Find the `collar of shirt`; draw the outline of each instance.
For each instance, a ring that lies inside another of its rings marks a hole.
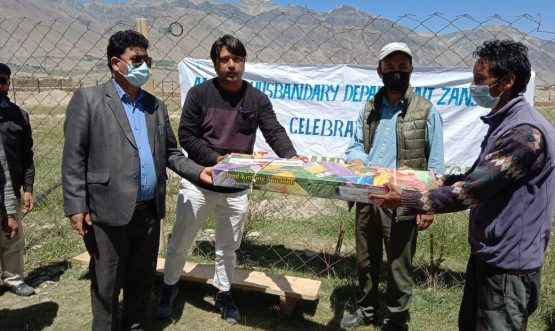
[[[380,111],[382,118],[387,117],[391,118],[393,115],[399,112],[403,109],[404,103],[404,99],[401,99],[395,106],[391,105],[386,96],[384,95],[382,98],[382,106],[380,110]]]
[[[498,125],[504,119],[509,116],[512,112],[518,111],[519,107],[515,107],[515,105],[525,102],[525,98],[522,94],[512,99],[505,105],[502,108],[495,112],[490,111],[489,113],[479,118],[487,125]]]
[[[9,99],[10,98],[7,97],[3,98],[0,102],[0,107],[3,108],[9,108],[9,102],[8,104]]]
[[[123,103],[132,104],[142,103],[143,93],[142,89],[140,90],[134,103],[131,100],[130,96],[125,93],[125,92],[113,77],[112,81],[119,96]]]

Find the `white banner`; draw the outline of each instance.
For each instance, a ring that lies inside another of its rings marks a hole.
[[[254,63],[247,62],[243,78],[270,97],[278,119],[287,131],[299,154],[307,155],[314,160],[338,161],[344,158],[346,149],[354,131],[358,115],[364,108],[364,103],[374,96],[383,84],[374,67],[351,65],[297,65]],[[411,83],[416,93],[430,100],[442,116],[444,123],[444,139],[445,161],[448,173],[459,173],[470,167],[479,154],[481,142],[486,132],[486,127],[479,117],[486,114],[489,110],[477,106],[470,96],[468,87],[472,79],[472,68],[442,67],[416,67],[411,77]],[[214,77],[215,73],[211,60],[186,58],[178,64],[182,105],[190,88]],[[255,151],[273,155],[272,151],[258,131],[255,147]],[[535,73],[533,73],[525,96],[533,105]]]

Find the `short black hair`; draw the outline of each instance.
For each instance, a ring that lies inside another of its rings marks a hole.
[[[0,73],[3,73],[7,75],[7,76],[11,76],[11,71],[9,67],[5,64],[4,63],[0,63]]]
[[[229,52],[237,56],[242,56],[240,57],[246,58],[247,54],[245,47],[241,41],[237,38],[229,34],[225,34],[225,35],[217,39],[213,44],[211,48],[210,54],[213,64],[216,64],[216,61],[219,56],[221,48],[225,46]]]
[[[490,41],[486,41],[473,52],[473,57],[486,59],[490,65],[490,73],[494,75],[498,80],[509,74],[514,74],[515,78],[515,83],[512,88],[510,97],[514,97],[525,92],[526,88],[531,76],[531,65],[528,56],[528,47],[519,42],[508,40],[494,40]]]
[[[109,38],[109,42],[107,48],[107,64],[111,71],[111,57],[120,57],[129,48],[136,47],[136,46],[144,48],[145,50],[149,48],[149,43],[147,39],[141,34],[133,30],[127,30],[123,31],[119,31],[114,34]]]

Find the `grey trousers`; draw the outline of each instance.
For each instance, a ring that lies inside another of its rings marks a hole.
[[[528,318],[538,307],[541,281],[540,270],[525,272],[504,270],[488,265],[472,254],[468,262],[464,292],[459,314],[459,329],[464,331],[485,330],[526,330]]]
[[[7,286],[16,286],[23,282],[24,268],[24,251],[25,241],[23,228],[21,220],[22,216],[22,207],[21,200],[17,198],[17,211],[16,216],[19,226],[19,231],[16,237],[8,240],[3,233],[0,236],[0,274],[2,282]]]
[[[417,232],[415,218],[401,221],[397,220],[395,211],[367,204],[356,203],[356,261],[359,284],[363,296],[358,301],[359,308],[367,319],[375,319],[375,313],[378,306],[378,289],[380,269],[382,264],[384,249],[389,263],[387,273],[387,288],[385,298],[385,302],[388,312],[385,321],[405,330],[408,326],[409,310],[412,300],[412,290],[414,285],[412,279],[412,260],[416,251]]]
[[[147,324],[148,307],[152,284],[154,280],[159,241],[160,221],[156,217],[156,203],[151,203],[145,207],[140,209],[136,208],[131,220],[127,225],[115,227],[95,224],[88,226],[88,232],[84,237],[85,245],[91,257],[89,268],[91,279],[91,302],[93,317],[92,329],[100,331],[142,329]],[[123,289],[123,301],[121,315],[121,319],[118,318],[118,310],[119,294]]]

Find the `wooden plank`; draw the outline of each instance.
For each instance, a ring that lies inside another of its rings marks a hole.
[[[265,272],[248,270],[236,269],[232,284],[237,288],[261,292],[289,298],[308,300],[316,300],[321,285],[321,281],[285,275],[275,275]],[[182,272],[181,279],[194,282],[212,284],[214,271],[214,265],[199,264],[192,262],[187,262]],[[90,258],[87,252],[85,252],[71,259],[74,261],[83,264],[88,264]],[[158,258],[157,265],[157,274],[163,275],[165,258]]]
[[[286,316],[291,316],[296,304],[297,304],[298,300],[297,298],[293,298],[285,296],[280,296],[280,304],[279,302],[280,308],[280,313]]]

